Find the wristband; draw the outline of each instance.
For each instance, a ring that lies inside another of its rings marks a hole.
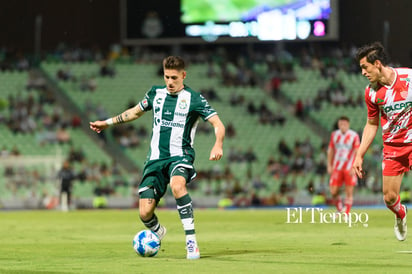
[[[105,121],[107,125],[112,125],[113,123],[113,119],[111,118],[109,118],[106,120]]]

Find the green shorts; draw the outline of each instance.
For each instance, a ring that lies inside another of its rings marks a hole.
[[[140,198],[154,198],[158,203],[162,196],[163,197],[167,190],[167,186],[170,182],[171,177],[176,175],[183,176],[188,184],[191,181],[196,177],[196,173],[193,164],[193,160],[189,157],[179,156],[178,156],[165,159],[148,161],[144,166],[142,182],[139,186],[139,192]]]

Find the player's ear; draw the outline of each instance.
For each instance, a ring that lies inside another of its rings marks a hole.
[[[184,69],[182,72],[182,78],[185,79],[186,77],[186,72]]]
[[[373,65],[379,68],[381,68],[383,66],[380,60],[375,60]]]

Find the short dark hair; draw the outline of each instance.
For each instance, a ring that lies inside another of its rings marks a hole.
[[[350,121],[349,117],[345,116],[340,116],[338,119],[338,121],[343,120],[349,122],[350,122]]]
[[[387,65],[388,61],[388,57],[386,52],[383,46],[380,42],[373,42],[373,43],[365,45],[361,47],[357,50],[356,57],[356,58],[359,63],[362,58],[366,57],[367,62],[368,62],[372,64],[377,60],[378,60],[385,66]]]
[[[179,56],[169,56],[163,59],[163,68],[166,69],[172,69],[181,70],[185,69],[185,63],[183,59]]]

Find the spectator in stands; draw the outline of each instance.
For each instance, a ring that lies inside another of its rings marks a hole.
[[[227,125],[226,129],[226,133],[227,137],[232,138],[236,136],[236,131],[234,126],[233,123],[229,122]]]
[[[232,91],[230,95],[230,99],[229,101],[232,106],[242,105],[244,102],[244,96],[235,91]]]
[[[280,161],[275,159],[272,155],[268,160],[266,165],[266,169],[269,174],[274,177],[280,177],[282,173],[283,175],[282,169],[282,165]]]
[[[254,153],[253,147],[249,147],[245,153],[243,157],[246,162],[248,163],[252,163],[258,160],[258,159],[255,152]]]
[[[107,60],[103,60],[100,65],[99,75],[103,77],[114,77],[115,75],[115,70],[109,65]]]
[[[10,151],[7,149],[6,145],[3,145],[3,146],[0,151],[0,157],[6,157],[10,155]]]
[[[279,141],[278,146],[278,151],[284,156],[288,157],[288,158],[292,155],[292,151],[286,142],[285,138],[283,138]]]
[[[304,105],[302,100],[300,99],[298,99],[295,105],[295,113],[296,117],[297,117],[302,120],[305,118]]]
[[[10,155],[13,156],[20,156],[21,154],[20,150],[17,145],[13,145],[12,150],[11,148]]]
[[[247,110],[249,114],[253,115],[257,113],[257,110],[255,106],[253,101],[249,101],[249,103],[247,105]]]
[[[232,146],[229,149],[228,158],[229,162],[241,162],[243,160],[242,153],[239,148]]]
[[[57,79],[64,81],[71,81],[71,80],[75,81],[75,79],[72,73],[70,68],[68,67],[64,68],[61,68],[57,70],[56,75]]]
[[[67,126],[66,124],[62,124],[56,131],[56,139],[59,144],[62,144],[71,143],[71,137],[69,131],[67,130]]]
[[[57,143],[56,134],[52,129],[52,128],[47,126],[41,125],[39,129],[36,131],[35,135],[37,143],[41,146],[42,146],[49,144]]]

